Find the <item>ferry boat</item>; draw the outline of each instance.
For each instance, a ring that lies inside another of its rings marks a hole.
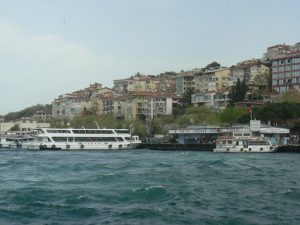
[[[129,149],[133,149],[138,147],[141,143],[138,136],[132,136],[128,129],[74,129],[70,128],[66,129],[44,128],[41,128],[36,130],[36,134],[33,136],[33,140],[22,144],[22,149],[37,150],[100,150],[119,149],[117,150]]]
[[[258,137],[252,136],[252,132],[233,132],[233,136],[221,136],[217,138],[216,143],[216,147],[213,152],[230,152],[228,153],[235,152],[258,152],[260,153],[275,152],[278,147],[279,146],[272,145],[269,139],[265,138],[261,136],[256,136]]]

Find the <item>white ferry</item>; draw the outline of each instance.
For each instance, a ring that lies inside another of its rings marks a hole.
[[[142,143],[137,136],[132,136],[128,129],[74,129],[70,128],[66,129],[42,128],[36,130],[36,134],[33,136],[33,140],[22,144],[22,149],[39,150],[92,150],[127,149],[133,149],[138,147]]]
[[[235,133],[234,132],[232,136],[221,136],[217,138],[216,143],[216,147],[213,152],[227,152],[231,153],[232,152],[236,153],[239,152],[258,152],[260,153],[275,152],[278,147],[279,146],[272,145],[269,139],[262,137],[253,137],[251,133],[252,132],[241,132],[239,133]]]

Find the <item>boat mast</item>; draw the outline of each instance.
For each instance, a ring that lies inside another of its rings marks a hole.
[[[93,121],[95,122],[98,129],[100,130],[100,128],[97,122],[98,121]]]

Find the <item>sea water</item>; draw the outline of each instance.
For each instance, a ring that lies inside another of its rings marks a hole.
[[[182,152],[138,150],[124,151],[36,151],[0,150],[0,224],[227,224],[296,224],[300,224],[300,154],[227,154],[207,152]]]

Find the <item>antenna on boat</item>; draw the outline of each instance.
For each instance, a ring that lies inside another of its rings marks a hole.
[[[100,129],[99,125],[98,125],[97,121],[93,121],[96,123],[98,129]]]

